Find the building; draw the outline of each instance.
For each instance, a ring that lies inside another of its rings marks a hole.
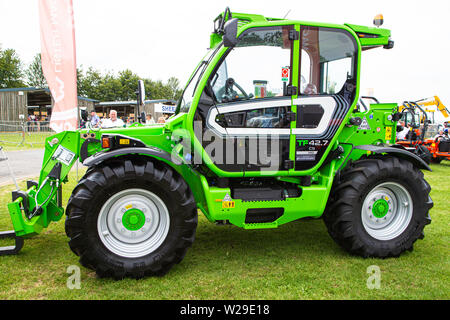
[[[137,101],[114,101],[112,102],[100,102],[95,104],[95,110],[100,117],[108,117],[110,110],[116,110],[119,118],[125,120],[130,117],[135,119],[137,111]],[[140,112],[144,112],[147,114],[151,114],[155,121],[165,113],[170,114],[174,112],[175,108],[176,102],[172,100],[160,99],[162,100],[146,100],[144,106],[140,108]]]
[[[0,121],[20,121],[20,115],[23,115],[25,119],[31,115],[38,116],[40,120],[45,121],[49,120],[54,103],[50,93],[50,90],[46,88],[37,88],[30,87],[26,88],[14,88],[0,89]],[[81,110],[92,110],[95,104],[99,102],[98,100],[90,99],[82,97],[78,97],[78,105]]]
[[[20,121],[23,114],[25,120],[32,114],[42,121],[49,121],[54,103],[49,88],[39,88],[29,87],[27,88],[14,88],[0,89],[0,121]],[[118,112],[118,116],[125,120],[129,118],[136,119],[137,106],[135,101],[124,101],[102,102],[92,99],[82,97],[78,97],[78,106],[81,110],[85,110],[89,113],[95,110],[100,117],[108,117],[110,110],[114,109]],[[144,106],[139,109],[151,115],[156,120],[164,114],[169,114],[174,113],[176,102],[172,100],[160,99],[162,100],[146,100]]]

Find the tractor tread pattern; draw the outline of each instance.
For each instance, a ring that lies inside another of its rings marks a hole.
[[[405,250],[412,251],[415,240],[424,238],[423,228],[432,221],[428,212],[433,207],[433,203],[429,195],[431,187],[424,179],[423,173],[409,162],[405,160],[390,156],[373,156],[363,158],[353,163],[342,173],[340,181],[333,186],[327,208],[323,218],[329,233],[336,243],[351,254],[366,257],[386,258],[400,256]],[[409,183],[409,188],[414,204],[414,208],[412,220],[406,230],[397,238],[387,241],[381,241],[371,237],[363,228],[360,217],[362,203],[370,185],[374,186],[391,178]]]
[[[72,251],[80,257],[80,263],[85,267],[95,270],[99,277],[108,277],[119,279],[127,277],[134,278],[140,278],[150,276],[161,276],[167,273],[172,266],[181,262],[189,247],[193,245],[198,220],[197,207],[192,193],[183,178],[171,168],[159,162],[130,157],[130,158],[118,158],[114,160],[100,165],[86,173],[72,193],[67,206],[67,216],[65,225],[66,233],[70,240],[69,245]],[[173,229],[174,234],[169,234],[163,244],[154,252],[142,258],[130,259],[125,259],[110,252],[105,248],[96,234],[89,230],[88,224],[94,222],[93,217],[89,223],[90,216],[98,214],[92,208],[98,194],[111,191],[111,186],[119,186],[124,183],[137,180],[142,181],[148,181],[156,187],[165,191],[172,198],[169,204],[174,211],[171,215],[171,231],[174,214],[177,221]]]

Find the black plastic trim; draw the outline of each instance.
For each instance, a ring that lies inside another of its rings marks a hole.
[[[105,161],[115,157],[123,155],[138,154],[150,156],[155,156],[173,162],[171,156],[168,152],[155,148],[148,148],[135,147],[131,148],[124,148],[113,150],[108,152],[104,152],[98,153],[86,159],[83,163],[84,166],[91,167],[99,164]]]
[[[353,148],[356,149],[363,150],[373,152],[379,154],[384,153],[393,154],[398,157],[406,160],[411,162],[417,167],[425,170],[432,171],[426,162],[416,155],[415,154],[404,149],[400,146],[391,147],[385,146],[364,145],[360,145]]]
[[[97,139],[93,138],[87,138],[83,143],[80,150],[80,158],[81,162],[83,162],[89,157],[88,148],[89,144],[94,143],[101,143],[101,141]]]

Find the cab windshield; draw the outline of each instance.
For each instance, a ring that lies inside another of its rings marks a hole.
[[[198,65],[196,69],[183,92],[181,97],[178,102],[177,111],[176,109],[176,114],[181,113],[187,113],[191,106],[197,86],[213,56],[217,49],[209,49],[209,51]]]

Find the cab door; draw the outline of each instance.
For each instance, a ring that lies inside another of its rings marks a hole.
[[[293,76],[298,78],[298,92],[293,98],[292,105],[293,117],[291,127],[290,159],[294,162],[292,172],[293,174],[314,168],[329,151],[333,140],[355,100],[357,79],[357,66],[358,48],[355,38],[345,29],[301,25],[296,58],[298,73]]]
[[[236,46],[225,53],[208,80],[215,100],[215,106],[209,109],[206,119],[209,134],[214,136],[204,140],[204,148],[210,158],[214,158],[214,165],[226,172],[240,172],[244,171],[246,176],[257,175],[262,171],[273,172],[287,171],[291,169],[289,165],[291,128],[289,116],[292,112],[292,102],[293,88],[298,80],[294,74],[299,60],[294,58],[294,46],[298,44],[298,32],[295,33],[295,25],[284,25],[280,26],[258,27],[248,29],[242,33]],[[213,148],[207,141],[211,141],[216,145],[224,145],[223,154],[217,157],[218,147]],[[228,161],[216,161],[223,159]]]

